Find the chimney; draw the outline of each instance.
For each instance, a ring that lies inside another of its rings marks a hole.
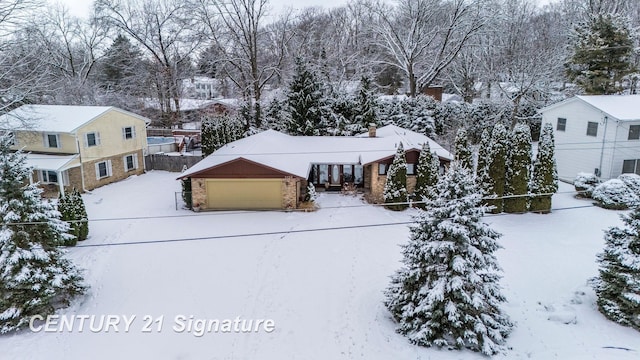
[[[373,137],[372,138],[376,137],[376,125],[375,123],[371,123],[369,124],[368,133],[369,137]]]

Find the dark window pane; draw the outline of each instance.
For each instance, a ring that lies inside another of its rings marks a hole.
[[[597,122],[588,122],[587,133],[588,136],[597,136],[598,124]]]
[[[624,160],[623,165],[622,173],[633,173],[635,172],[636,162],[635,160]]]
[[[566,118],[558,118],[557,121],[557,130],[560,131],[565,131],[566,129]]]
[[[640,139],[640,125],[631,125],[629,129],[628,140],[636,140]]]

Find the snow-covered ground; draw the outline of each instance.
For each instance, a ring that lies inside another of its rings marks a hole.
[[[174,193],[180,190],[175,173],[154,171],[84,194],[90,219],[90,238],[69,252],[71,257],[86,270],[85,276],[91,287],[89,294],[60,315],[136,315],[128,334],[121,325],[118,332],[65,331],[60,333],[30,332],[0,337],[0,359],[310,359],[482,359],[481,355],[472,352],[426,349],[410,345],[405,338],[394,332],[394,325],[381,301],[390,276],[400,265],[400,244],[406,241],[409,232],[406,225],[355,228],[326,231],[295,232],[299,230],[409,221],[413,210],[398,213],[365,204],[357,198],[324,193],[318,201],[323,208],[315,213],[291,212],[232,212],[198,213],[175,209]],[[640,359],[640,333],[608,321],[596,310],[594,293],[585,282],[598,273],[594,255],[603,249],[603,229],[621,223],[618,212],[589,207],[553,211],[550,215],[506,215],[486,217],[487,222],[504,234],[498,256],[505,273],[502,283],[509,302],[505,308],[517,325],[508,343],[512,350],[500,359]],[[172,330],[177,314],[200,319],[274,319],[275,331],[268,333],[207,333],[200,337]],[[590,204],[564,193],[554,196],[554,208],[568,208]],[[143,333],[144,316],[165,317],[160,332],[154,322],[151,333]],[[561,191],[570,191],[572,187],[561,185]],[[241,234],[255,234],[250,236],[224,237]]]

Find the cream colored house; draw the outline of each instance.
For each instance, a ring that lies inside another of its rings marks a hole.
[[[144,172],[144,152],[147,147],[146,126],[149,120],[140,116],[114,107],[96,106],[40,105],[24,105],[0,117],[0,130],[7,132],[12,132],[14,136],[13,150],[20,149],[27,154],[27,162],[34,170],[31,181],[39,181],[46,190],[64,193],[65,189],[76,188],[81,191],[90,190]]]

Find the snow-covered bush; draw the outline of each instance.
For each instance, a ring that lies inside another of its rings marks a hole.
[[[628,188],[637,196],[640,197],[640,175],[634,174],[622,174],[617,178],[622,181],[623,181]]]
[[[621,180],[617,179],[611,179],[597,186],[592,193],[592,198],[598,201],[598,205],[607,209],[626,209],[638,203],[639,199],[637,195]]]
[[[591,173],[580,172],[577,175],[573,183],[576,191],[578,192],[578,196],[581,197],[591,198],[594,190],[601,182],[599,178],[595,174]]]
[[[405,151],[401,142],[398,146],[393,162],[388,169],[385,185],[383,191],[384,202],[391,205],[384,206],[387,208],[398,212],[407,208],[408,195],[407,186],[407,165]]]
[[[315,202],[317,198],[317,193],[315,189],[315,187],[313,183],[309,183],[307,187],[307,191],[305,195],[304,200],[306,202]]]

